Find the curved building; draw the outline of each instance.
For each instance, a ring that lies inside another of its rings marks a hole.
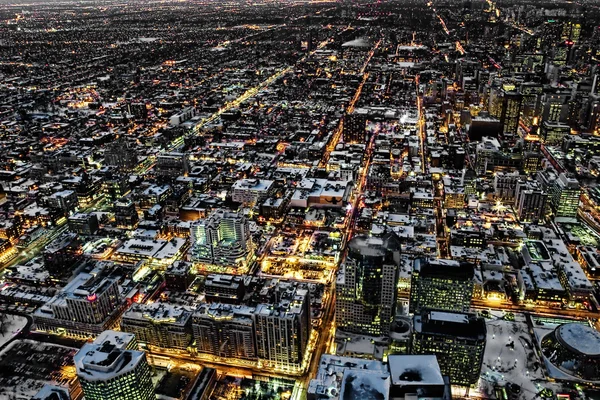
[[[544,337],[541,342],[541,349],[543,354],[547,361],[564,373],[571,376],[585,381],[600,382],[600,332],[586,325],[575,323],[569,323],[558,326],[555,330]]]

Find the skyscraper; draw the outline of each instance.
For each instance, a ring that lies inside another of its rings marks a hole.
[[[338,329],[349,332],[373,335],[384,335],[388,333],[395,314],[398,276],[398,268],[400,261],[400,242],[395,233],[389,233],[381,237],[372,237],[358,236],[352,239],[348,245],[349,251],[347,259],[340,269],[336,282],[336,324]]]
[[[256,331],[257,356],[268,364],[287,371],[296,371],[301,368],[308,343],[310,331],[310,321],[309,294],[307,288],[299,288],[290,284],[279,294],[279,303],[258,305],[254,314]]]
[[[228,266],[245,266],[251,253],[252,245],[247,219],[240,214],[220,209],[222,210],[215,210],[208,218],[194,222],[190,228],[192,243],[191,254],[192,260],[205,263]]]
[[[127,341],[103,340],[101,343],[98,339],[92,343],[86,343],[74,357],[76,370],[82,389],[87,400],[119,400],[123,399],[134,400],[145,400],[156,399],[149,366],[147,362],[145,352],[127,349]]]
[[[366,126],[368,114],[368,110],[364,109],[356,109],[353,113],[345,115],[344,119],[343,132],[343,138],[345,143],[366,143]]]
[[[428,310],[413,317],[413,332],[411,348],[411,354],[421,355],[430,354],[436,355],[442,374],[449,376],[451,384],[469,386],[476,383],[480,376],[486,342],[486,327],[484,319],[474,314],[449,312]]]
[[[416,259],[414,263],[411,281],[411,287],[409,307],[409,312],[417,314],[426,309],[436,309],[465,312],[469,311],[473,292],[473,286],[474,266],[469,263],[443,259],[430,258],[428,259]]]
[[[518,219],[522,222],[536,223],[544,217],[546,209],[546,204],[548,196],[548,193],[542,189],[538,183],[534,181],[529,181],[525,182],[519,182],[517,185],[515,206],[517,210]]]
[[[522,99],[523,98],[522,94],[512,91],[508,92],[504,91],[500,121],[502,125],[502,139],[504,147],[512,147],[516,142],[518,138],[518,130],[520,118]]]
[[[201,305],[192,316],[192,326],[195,344],[198,352],[211,354],[222,357],[254,360],[257,359],[256,346],[256,338],[254,322],[254,308],[246,306],[232,306],[228,304],[215,303]]]
[[[569,174],[561,173],[556,181],[553,182],[553,186],[550,190],[550,202],[556,217],[563,217],[576,218],[578,210],[581,193],[581,189],[578,180],[573,176]]]

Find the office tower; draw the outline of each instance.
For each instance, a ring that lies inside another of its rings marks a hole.
[[[548,197],[548,193],[542,189],[538,183],[534,181],[528,181],[526,182],[519,182],[517,186],[515,203],[515,207],[517,210],[517,216],[521,222],[536,223],[544,217],[546,210],[546,205]]]
[[[388,233],[381,237],[372,237],[358,236],[352,239],[348,245],[349,252],[345,262],[341,267],[336,282],[336,325],[339,330],[376,336],[388,334],[395,314],[395,310],[400,258],[400,242],[395,233]]]
[[[257,359],[255,326],[254,325],[254,308],[245,306],[235,306],[218,303],[202,304],[192,316],[192,323],[193,335],[197,351],[201,353],[206,353],[221,357],[253,360]]]
[[[576,218],[579,206],[581,190],[578,180],[572,174],[561,173],[555,181],[550,189],[550,204],[556,217],[561,217]]]
[[[504,147],[512,147],[517,142],[518,136],[518,132],[521,110],[521,106],[523,97],[520,93],[512,91],[509,92],[505,91],[503,96],[500,120],[502,127],[502,132],[501,136]]]
[[[414,261],[411,284],[409,312],[417,314],[426,309],[436,309],[465,312],[469,311],[473,292],[474,266],[469,263],[443,259],[431,258],[421,258]]]
[[[113,174],[109,172],[105,176],[104,180],[102,184],[102,191],[105,197],[109,200],[113,202],[120,198],[127,193],[130,189],[129,177],[125,174]]]
[[[90,336],[95,336],[101,332],[117,325],[117,320],[122,310],[122,301],[118,283],[118,278],[107,274],[102,267],[97,267],[89,273],[80,273],[49,301],[33,314],[35,324],[38,330],[72,335],[86,338]]]
[[[281,282],[278,297],[278,302],[273,304],[261,304],[257,306],[254,314],[256,333],[257,356],[267,364],[286,371],[296,371],[301,368],[308,343],[310,331],[310,302],[308,288],[296,286],[289,282]]]
[[[135,147],[126,140],[116,140],[106,146],[104,154],[106,165],[116,167],[122,171],[129,171],[137,166],[137,157]]]
[[[344,115],[343,128],[343,139],[345,143],[366,143],[366,127],[368,116],[368,110],[364,109],[357,109],[352,113]]]
[[[142,304],[134,303],[128,310],[124,312],[121,322],[121,331],[128,332],[134,334],[138,341],[154,346],[170,349],[178,349],[183,350],[187,349],[192,339],[191,326],[191,320],[192,310],[184,306],[179,306],[167,303],[162,303]]]
[[[542,137],[545,145],[562,145],[563,139],[570,134],[571,130],[570,126],[564,123],[548,121],[544,121],[542,127]]]
[[[192,243],[191,250],[191,254],[192,260],[204,263],[227,266],[246,266],[251,255],[252,251],[252,243],[247,219],[240,214],[220,209],[222,210],[215,210],[208,218],[194,222],[190,227],[191,239]]]
[[[449,376],[451,384],[469,386],[478,382],[481,370],[486,342],[486,327],[484,319],[479,317],[475,314],[427,310],[420,314],[416,314],[413,318],[413,331],[411,349],[411,354],[424,355],[429,354],[436,355],[442,374]]]
[[[559,91],[558,90],[545,94],[542,101],[542,121],[552,123],[566,122],[568,115],[568,101],[571,96],[571,93],[567,91]]]
[[[111,340],[102,341],[97,340],[92,343],[87,343],[75,354],[74,359],[77,375],[81,384],[86,400],[145,400],[156,399],[149,366],[147,362],[145,352],[128,349],[124,346]]]
[[[125,229],[135,229],[137,226],[139,221],[139,217],[136,210],[135,205],[132,200],[126,197],[119,200],[114,203],[114,207],[115,221],[118,228]]]

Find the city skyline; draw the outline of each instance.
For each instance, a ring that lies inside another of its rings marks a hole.
[[[120,399],[305,400],[596,399],[600,392],[600,68],[600,2],[580,0],[344,0],[1,1],[0,5],[0,400]]]

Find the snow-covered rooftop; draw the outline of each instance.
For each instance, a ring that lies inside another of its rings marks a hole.
[[[394,385],[402,386],[415,385],[443,385],[444,382],[437,359],[435,355],[389,355],[388,360],[392,383]]]

